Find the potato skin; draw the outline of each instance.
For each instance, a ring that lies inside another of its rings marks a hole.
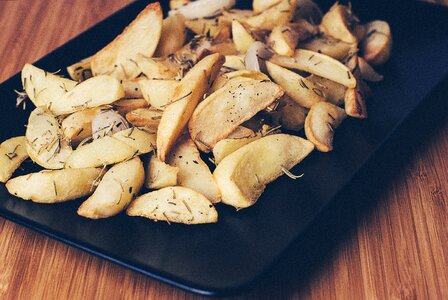
[[[24,160],[28,158],[28,154],[26,150],[26,137],[22,136],[11,138],[1,143],[0,148],[0,182],[6,182],[12,176],[14,172],[20,165]]]

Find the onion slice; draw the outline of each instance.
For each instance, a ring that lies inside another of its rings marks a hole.
[[[231,9],[235,4],[236,0],[196,0],[198,1],[191,2],[187,4],[169,12],[169,16],[178,13],[182,14],[186,19],[194,19],[199,18],[212,17],[221,14],[223,10]]]
[[[110,135],[123,130],[129,128],[129,125],[125,118],[115,111],[111,109],[102,111],[96,115],[92,121],[92,138],[95,139],[101,138]]]
[[[373,67],[366,62],[364,58],[360,57],[358,57],[358,64],[360,72],[361,77],[366,80],[372,82],[377,82],[382,81],[384,77],[375,71]]]
[[[266,72],[265,60],[271,59],[273,52],[269,50],[268,46],[261,42],[256,41],[249,47],[246,53],[245,60],[245,65],[247,70]]]

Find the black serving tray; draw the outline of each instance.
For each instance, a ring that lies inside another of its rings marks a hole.
[[[420,109],[433,104],[429,97],[436,87],[447,85],[448,53],[448,12],[446,8],[410,1],[352,1],[354,10],[364,22],[375,19],[384,19],[390,23],[394,37],[394,48],[391,60],[378,70],[386,77],[384,81],[373,86],[373,98],[368,104],[369,116],[367,120],[347,119],[336,132],[334,151],[327,154],[315,152],[292,171],[305,174],[302,179],[294,181],[284,176],[270,185],[254,207],[237,212],[229,207],[218,205],[219,223],[210,225],[190,226],[152,222],[146,219],[127,217],[123,214],[104,220],[90,220],[79,217],[75,212],[82,200],[53,205],[37,204],[16,198],[8,194],[3,184],[0,185],[0,215],[76,247],[185,290],[206,295],[226,295],[235,293],[249,286],[268,270],[293,241],[297,240],[308,226],[353,180],[366,166],[373,167],[371,161],[386,149],[390,152],[388,157],[400,156],[400,146],[391,148],[393,143],[406,147],[406,141],[414,138],[412,132],[400,136],[403,142],[397,143],[397,135]],[[151,1],[136,1],[39,60],[36,65],[47,70],[58,70],[94,53],[111,40]],[[25,133],[24,127],[30,112],[15,108],[15,98],[14,89],[21,90],[20,75],[17,74],[0,85],[1,100],[0,105],[0,140]],[[429,119],[446,113],[445,104],[442,109],[429,110]],[[332,4],[328,1],[321,1],[325,10]],[[25,164],[24,169],[33,169],[32,164]],[[162,1],[166,13],[168,1]],[[246,2],[240,0],[240,6],[247,6]]]

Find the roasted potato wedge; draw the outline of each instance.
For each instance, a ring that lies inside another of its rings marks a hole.
[[[40,203],[57,203],[75,199],[86,196],[92,193],[94,189],[95,182],[101,178],[103,171],[99,168],[85,168],[81,169],[44,170],[40,172],[17,177],[10,180],[6,183],[6,187],[9,193],[25,200],[31,200]]]
[[[248,135],[244,137],[240,137],[236,138],[234,137],[230,137],[223,139],[216,143],[215,147],[213,149],[213,154],[215,163],[218,164],[227,156],[232,153],[244,146],[262,137],[262,134],[255,134],[253,135]]]
[[[74,64],[67,67],[67,71],[71,79],[80,82],[92,77],[91,64],[91,58],[93,57],[88,57]]]
[[[14,137],[7,140],[0,144],[0,182],[4,182],[8,181],[13,174],[16,169],[20,166],[23,161],[29,157],[26,148],[26,139],[23,135],[18,137]]]
[[[147,165],[146,172],[145,187],[152,189],[159,189],[170,186],[177,186],[177,180],[179,171],[179,167],[174,167],[159,160],[156,155],[151,155]]]
[[[232,33],[233,41],[238,52],[242,53],[246,53],[248,49],[255,41],[250,32],[250,31],[246,30],[242,24],[236,20],[232,20]]]
[[[346,117],[345,110],[327,102],[319,102],[312,106],[305,121],[305,132],[306,136],[316,147],[320,152],[330,152],[333,148],[333,143],[334,131],[342,122]]]
[[[322,90],[327,101],[333,104],[338,106],[344,103],[344,99],[347,88],[345,86],[328,79],[315,75],[311,75],[306,78],[316,85]]]
[[[282,0],[275,5],[268,8],[259,14],[253,16],[246,19],[244,22],[252,28],[260,30],[271,30],[277,26],[280,26],[286,24],[291,20],[294,15],[295,11],[297,7],[297,0]]]
[[[362,52],[365,60],[373,65],[378,65],[382,64],[388,60],[390,56],[391,52],[392,44],[392,36],[390,28],[388,23],[384,21],[377,20],[366,24],[366,36],[361,45]]]
[[[165,221],[169,223],[197,224],[208,223],[215,223],[218,219],[218,214],[212,203],[205,197],[199,193],[191,189],[183,187],[168,187],[139,196],[131,203],[127,210],[128,216],[136,216],[145,217],[157,221]]]
[[[233,20],[236,20],[240,22],[245,22],[246,19],[251,17],[254,16],[254,12],[252,10],[232,9],[231,10],[227,10],[223,11],[223,15],[219,17],[220,21],[221,22],[226,23],[230,26]]]
[[[320,27],[322,32],[326,33],[325,34],[350,44],[355,44],[359,41],[356,36],[353,32],[353,28],[358,22],[356,17],[352,13],[349,7],[339,4],[337,1],[323,17]]]
[[[173,94],[175,90],[179,85],[179,81],[173,80],[154,80],[148,79],[146,80],[139,80],[140,86],[143,96],[151,106],[160,110],[164,110],[169,103],[172,99]]]
[[[284,93],[282,89],[276,84],[270,81],[264,80],[256,80],[247,78],[245,81],[238,81],[233,84],[229,83],[219,90],[210,95],[198,105],[192,116],[188,125],[190,135],[200,150],[208,153],[215,145],[220,140],[225,138],[240,125],[254,116],[255,114],[264,109],[279,99]],[[209,117],[214,115],[214,119]]]
[[[154,55],[156,57],[165,57],[171,54],[176,52],[177,50],[181,49],[186,40],[185,19],[181,14],[177,14],[166,17],[163,21],[162,24],[162,30],[159,42],[156,51]]]
[[[136,62],[138,66],[144,75],[149,79],[174,79],[179,77],[182,71],[181,66],[177,64],[172,62],[168,59],[160,58],[156,59],[147,57],[140,54],[138,54],[136,58]]]
[[[125,143],[129,146],[133,148],[134,152],[134,156],[137,155],[148,153],[155,150],[156,139],[156,135],[134,127],[132,128],[126,129],[118,132],[113,135],[113,138],[117,139]]]
[[[225,58],[225,62],[223,65],[224,72],[225,71],[233,71],[242,70],[246,69],[244,61],[244,56],[236,55],[226,55]]]
[[[102,111],[102,107],[97,107],[88,109],[76,112],[68,116],[62,121],[61,126],[62,131],[65,138],[69,140],[72,144],[76,145],[87,138],[92,136],[92,122],[95,117]]]
[[[258,199],[264,190],[267,184],[271,182],[283,174],[284,170],[289,170],[294,166],[301,161],[314,149],[314,145],[310,142],[302,138],[290,135],[282,134],[273,134],[252,142],[242,147],[224,158],[218,165],[214,172],[214,176],[222,194],[222,202],[235,207],[239,209],[248,207],[254,204]]]
[[[163,112],[159,110],[152,108],[141,108],[132,111],[126,114],[126,118],[129,123],[137,127],[157,128],[160,122],[162,115]]]
[[[218,18],[202,18],[196,19],[185,20],[185,26],[192,31],[198,35],[204,36],[208,36],[216,40],[220,38],[219,36],[223,34],[225,31],[229,31],[229,27],[228,23],[219,22]]]
[[[154,54],[160,38],[162,30],[162,24],[163,14],[160,4],[157,2],[148,5],[145,9],[141,11],[134,21],[129,24],[122,33],[115,38],[112,42],[98,52],[92,57],[91,64],[92,72],[94,76],[101,75],[111,75],[118,79],[133,79],[137,77],[141,71],[136,62],[137,53],[150,57]]]
[[[139,81],[141,79],[134,79],[132,80],[122,80],[122,84],[124,92],[124,98],[129,99],[143,98],[143,96],[140,88]]]
[[[303,49],[297,49],[293,57],[281,56],[274,56],[271,58],[271,62],[284,67],[305,71],[334,81],[350,88],[356,87],[356,79],[348,68],[337,60],[330,57],[329,56],[312,51]]]
[[[124,91],[122,86],[118,80],[110,76],[102,75],[100,76],[93,77],[82,82],[71,90],[60,97],[47,103],[47,108],[56,116],[69,114],[75,112],[111,103],[119,99],[124,97]]]
[[[77,213],[81,216],[92,219],[97,219],[110,217],[116,215],[125,209],[134,197],[140,190],[142,188],[145,176],[143,165],[140,158],[136,157],[132,159],[112,166],[103,176],[95,191],[78,209]]]
[[[255,14],[257,14],[261,13],[267,9],[279,3],[282,0],[254,0],[252,4],[253,10]]]
[[[213,54],[206,57],[196,64],[186,75],[181,81],[179,85],[174,91],[172,99],[166,108],[163,114],[158,128],[157,137],[157,152],[160,160],[165,161],[169,152],[193,113],[198,103],[202,98],[204,94],[209,87],[210,83],[215,79],[224,61],[224,57],[218,54]]]
[[[178,185],[190,188],[200,193],[209,199],[213,203],[218,203],[221,199],[221,193],[209,168],[201,158],[197,147],[187,134],[180,137],[178,142],[167,158],[167,161],[169,165],[179,168],[177,179]]]
[[[299,45],[300,48],[320,53],[331,57],[335,59],[340,61],[347,57],[353,53],[356,53],[357,49],[357,44],[353,44],[347,43],[329,36],[322,35],[317,37],[316,37],[305,42]]]
[[[36,107],[49,105],[47,104],[58,100],[77,85],[77,82],[48,72],[38,68],[30,64],[25,64],[21,73],[21,78],[23,87],[29,98]]]
[[[120,115],[124,116],[131,111],[142,108],[148,108],[149,106],[147,100],[142,98],[143,99],[124,99],[116,101],[113,104],[114,107]]]
[[[171,0],[169,1],[170,9],[173,10],[174,10],[191,2],[191,0]]]
[[[41,166],[48,169],[62,169],[66,160],[72,153],[72,149],[67,140],[63,138],[63,133],[56,118],[46,109],[43,107],[39,107],[31,112],[28,122],[26,133],[26,140],[27,138],[26,149],[28,154],[32,160]]]
[[[360,87],[360,83],[356,88],[351,89],[347,89],[345,94],[344,101],[344,106],[346,114],[352,117],[363,119],[368,117],[367,109],[365,101],[365,95]]]
[[[292,56],[299,40],[299,33],[293,29],[291,25],[283,25],[274,27],[270,34],[268,38],[268,44],[274,51],[276,53],[280,55]]]
[[[238,70],[240,71],[236,71],[220,74],[215,80],[210,90],[210,92],[214,92],[221,88],[235,78],[240,79],[248,78],[258,80],[266,80],[270,81],[269,77],[263,73],[262,72],[246,70]]]
[[[296,102],[287,96],[284,96],[280,101],[279,106],[276,111],[272,113],[272,120],[275,125],[281,125],[285,129],[295,131],[299,131],[303,129],[307,112],[307,110]]]

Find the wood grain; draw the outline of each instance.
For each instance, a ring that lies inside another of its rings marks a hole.
[[[312,240],[311,246],[304,249],[298,242],[263,280],[250,291],[237,298],[242,299],[260,298],[271,299],[448,299],[448,251],[444,250],[448,245],[448,160],[448,121],[446,117],[411,153],[404,164],[399,164],[383,181],[371,183],[377,192],[361,191],[360,198],[342,205],[329,215],[334,221],[310,231],[304,238]],[[0,217],[0,299],[117,299],[171,299],[175,298],[194,299],[200,298],[161,283],[56,241]],[[24,62],[32,62],[125,5],[132,1],[114,0],[79,0],[75,1],[37,0],[0,1],[0,82],[22,69]]]

